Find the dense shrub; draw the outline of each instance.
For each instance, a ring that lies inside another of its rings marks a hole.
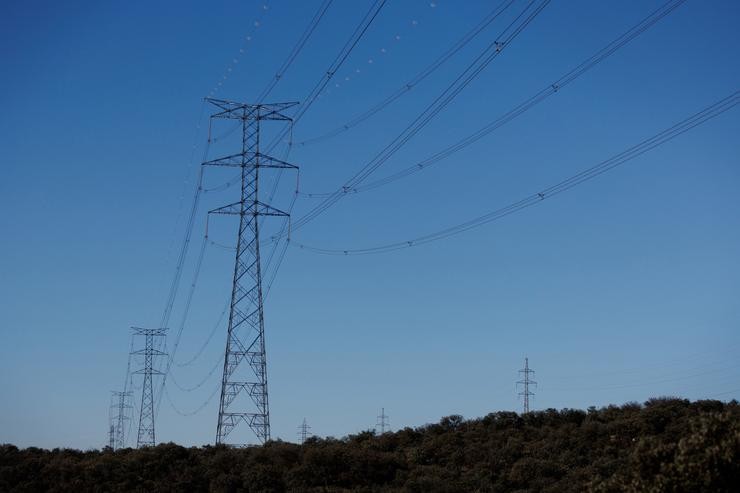
[[[509,412],[496,412],[479,419],[465,420],[458,414],[442,418],[439,423],[377,436],[368,431],[339,440],[312,438],[302,446],[275,440],[261,447],[237,449],[222,446],[190,448],[165,443],[152,448],[96,451],[20,449],[12,445],[0,445],[0,491],[25,492],[47,491],[338,492],[539,492],[740,492],[740,407],[737,402],[703,401],[694,402],[678,399],[652,399],[643,405],[633,403],[585,411],[569,409],[537,411],[524,416]]]

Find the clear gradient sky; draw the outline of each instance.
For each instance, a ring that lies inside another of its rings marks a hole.
[[[318,436],[341,436],[373,427],[382,406],[393,429],[433,422],[450,413],[474,418],[493,411],[521,409],[514,383],[527,355],[538,382],[533,409],[599,406],[665,395],[725,399],[740,398],[740,112],[737,108],[602,176],[542,204],[447,240],[382,255],[333,257],[290,248],[265,306],[273,438],[293,440],[304,417]],[[259,0],[215,2],[4,2],[0,8],[1,97],[0,132],[0,441],[25,446],[95,448],[106,444],[109,392],[123,386],[131,325],[156,326],[163,311],[206,138],[201,99],[217,86],[219,96],[251,102],[266,85],[307,24],[320,1]],[[690,1],[562,91],[474,145],[423,172],[373,191],[348,197],[294,235],[295,241],[326,248],[359,248],[418,236],[494,210],[622,151],[738,89],[740,81],[740,3],[730,0]],[[382,178],[473,132],[546,86],[660,6],[663,1],[556,0],[441,114],[372,176]],[[327,91],[294,129],[297,142],[331,129],[383,99],[429,64],[493,8],[492,1],[390,0]],[[498,22],[421,85],[358,128],[316,145],[296,146],[289,159],[300,166],[303,193],[331,191],[362,166],[422,110],[504,26]],[[189,444],[214,442],[218,397],[193,416],[179,416],[202,405],[220,384],[219,362],[227,331],[223,323],[194,364],[173,370],[182,388],[206,382],[190,393],[169,384],[157,421],[157,440]],[[274,101],[303,100],[371,3],[367,0],[336,0],[307,45],[271,96]],[[187,361],[206,340],[230,295],[233,252],[210,245],[175,362]],[[204,195],[170,328],[177,330],[204,224],[205,210],[234,201],[238,191],[233,187]],[[221,217],[210,225],[212,240],[233,245],[237,223]],[[207,170],[206,187],[224,183],[234,171]],[[283,181],[274,205],[288,206],[294,182]],[[293,216],[308,212],[313,199],[299,199]],[[210,157],[233,150],[226,136]],[[267,137],[279,127],[264,125]]]

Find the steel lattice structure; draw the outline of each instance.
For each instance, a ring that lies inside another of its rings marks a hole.
[[[114,443],[115,438],[114,425],[110,423],[109,430],[109,443],[108,447],[112,450],[114,449]]]
[[[226,439],[236,426],[245,421],[262,443],[270,439],[270,425],[264,328],[263,300],[260,257],[259,216],[288,216],[288,214],[259,201],[259,168],[274,168],[297,169],[296,166],[260,153],[260,122],[264,120],[292,121],[282,112],[298,103],[250,104],[207,98],[208,102],[217,107],[220,111],[211,115],[211,119],[239,120],[242,124],[242,137],[241,152],[202,163],[205,166],[241,167],[241,195],[238,201],[211,211],[208,213],[239,215],[239,221],[231,301],[216,438],[216,443],[226,443]],[[243,393],[249,396],[249,400],[238,399]]]
[[[112,391],[112,395],[113,401],[112,408],[115,412],[112,418],[114,429],[114,444],[111,448],[118,449],[124,448],[125,444],[125,422],[131,419],[128,414],[128,410],[133,408],[129,401],[133,395],[132,391],[123,392],[117,391]]]
[[[131,355],[140,355],[144,357],[144,367],[132,373],[135,374],[143,374],[143,379],[141,404],[139,421],[137,443],[137,448],[145,446],[155,446],[155,425],[154,406],[153,385],[152,380],[154,375],[163,375],[164,373],[153,368],[153,361],[155,357],[167,355],[166,353],[154,348],[154,341],[156,337],[165,337],[167,329],[163,328],[149,329],[136,327],[132,327],[133,335],[145,336],[145,345],[144,349],[133,351]]]
[[[525,414],[530,411],[529,402],[529,397],[535,394],[529,390],[529,386],[532,385],[536,386],[538,383],[530,379],[530,375],[536,373],[528,367],[528,357],[525,357],[525,368],[518,371],[523,374],[523,379],[517,382],[518,385],[523,385],[523,391],[519,392],[519,396],[523,396],[523,413]]]
[[[306,419],[304,417],[302,424],[298,428],[298,434],[300,438],[300,444],[304,444],[308,438],[312,435],[310,432],[311,427],[308,424]]]
[[[380,428],[380,435],[384,434],[386,431],[390,431],[389,421],[388,420],[389,416],[385,414],[384,408],[381,408],[381,414],[377,417],[377,421],[376,426]]]

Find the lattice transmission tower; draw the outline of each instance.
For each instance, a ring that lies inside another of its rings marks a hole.
[[[138,429],[137,444],[137,448],[145,446],[155,446],[155,425],[153,383],[153,375],[164,375],[164,373],[155,369],[153,364],[156,357],[163,356],[167,354],[155,348],[155,338],[165,337],[167,329],[163,328],[150,329],[146,328],[132,327],[134,336],[145,336],[145,345],[143,349],[132,351],[131,355],[143,356],[144,362],[144,367],[132,373],[143,375],[141,404]]]
[[[116,409],[114,400],[111,396],[111,400],[109,408],[109,416],[108,439],[108,443],[107,447],[114,450],[115,444],[115,413]]]
[[[216,443],[226,443],[227,436],[241,423],[246,423],[262,443],[270,439],[270,425],[265,341],[259,228],[261,216],[287,216],[289,214],[259,200],[260,168],[278,168],[298,170],[296,166],[260,153],[260,122],[265,120],[292,121],[282,112],[298,103],[251,104],[208,98],[208,102],[220,109],[210,118],[241,121],[242,136],[240,152],[202,163],[205,166],[221,166],[241,168],[241,195],[239,201],[213,210],[208,214],[229,214],[239,216],[234,273],[216,438]],[[233,445],[246,445],[244,441]]]
[[[300,444],[304,444],[307,439],[312,435],[309,430],[312,428],[308,425],[308,424],[306,419],[304,418],[302,423],[298,428],[298,434],[300,438]]]
[[[108,447],[112,450],[114,450],[115,438],[114,424],[113,426],[112,422],[109,426],[109,442]]]
[[[112,391],[112,423],[114,427],[114,444],[111,448],[118,449],[124,448],[125,444],[125,430],[126,422],[132,418],[129,415],[134,407],[129,403],[133,395],[132,391],[121,392],[119,391]]]
[[[389,421],[388,420],[389,416],[385,414],[384,408],[381,408],[381,414],[377,417],[377,421],[376,426],[380,428],[380,434],[385,434],[386,430],[390,431]]]
[[[523,391],[518,393],[518,395],[523,397],[523,414],[529,413],[530,409],[529,404],[529,397],[535,394],[529,390],[530,385],[536,386],[538,383],[530,379],[530,374],[534,375],[535,372],[529,368],[528,362],[528,358],[525,356],[525,364],[523,369],[519,370],[519,374],[523,374],[523,379],[517,382],[517,385],[523,385]]]

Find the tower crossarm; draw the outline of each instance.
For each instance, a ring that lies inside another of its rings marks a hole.
[[[213,98],[206,98],[206,101],[214,105],[223,111],[215,113],[210,118],[243,119],[247,117],[245,115],[257,114],[259,120],[271,120],[292,121],[291,117],[282,112],[299,104],[298,102],[251,104]]]
[[[254,210],[244,209],[241,202],[237,202],[211,210],[208,214],[242,215],[263,216],[275,216],[286,217],[290,215],[288,213],[276,208],[258,201],[256,201]]]
[[[208,161],[202,163],[203,166],[241,167],[253,167],[283,169],[299,169],[294,165],[265,154],[252,152],[246,152],[244,153],[238,153]]]

